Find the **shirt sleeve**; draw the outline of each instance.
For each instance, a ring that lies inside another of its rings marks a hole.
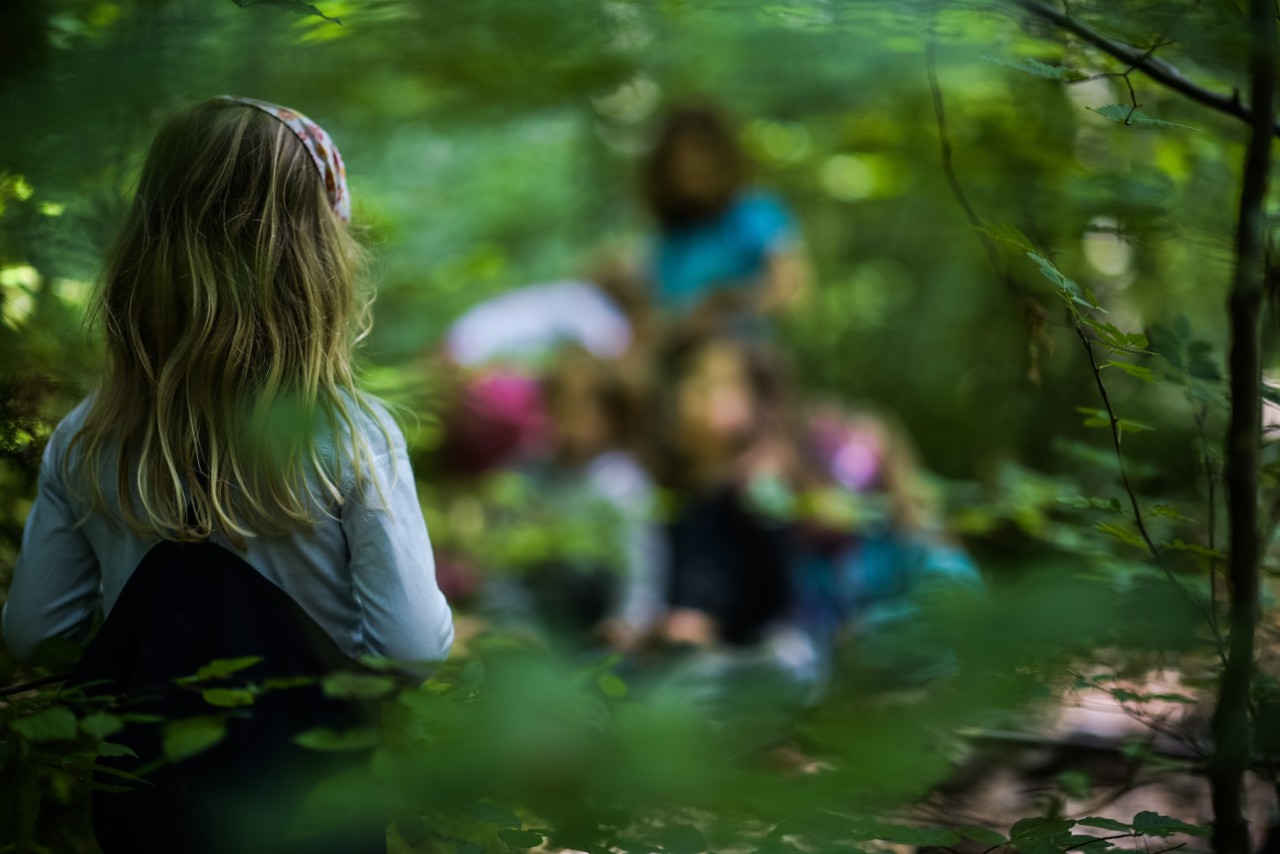
[[[376,479],[370,479],[364,491],[353,494],[342,510],[342,526],[348,543],[354,591],[360,607],[365,649],[368,653],[406,663],[424,675],[446,658],[455,635],[451,611],[436,580],[434,558],[403,437],[394,425],[388,424],[393,444],[376,456]]]
[[[764,257],[794,249],[799,242],[799,233],[794,217],[781,202],[769,195],[759,194],[750,197],[743,202],[739,212],[740,226],[749,244]]]
[[[38,482],[37,495],[26,523],[9,593],[3,609],[3,636],[8,648],[19,660],[30,661],[40,642],[53,637],[64,637],[80,642],[84,640],[100,601],[101,589],[98,561],[82,528],[76,511],[61,480],[59,460],[67,428],[64,422],[51,438],[44,451]]]
[[[638,464],[622,454],[611,454],[591,472],[597,489],[618,510],[623,527],[624,572],[613,614],[636,629],[648,629],[661,617],[667,584],[666,571],[666,543],[663,533],[654,520],[655,495],[653,485]]]

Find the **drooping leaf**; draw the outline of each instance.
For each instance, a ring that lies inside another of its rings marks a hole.
[[[249,705],[253,704],[255,699],[253,692],[243,689],[219,688],[213,688],[202,691],[203,699],[212,706],[228,708]]]
[[[1208,836],[1212,833],[1209,827],[1189,824],[1167,816],[1151,811],[1143,811],[1135,815],[1132,824],[1134,832],[1148,836],[1166,837],[1176,832],[1195,836]]]
[[[1085,108],[1103,117],[1113,121],[1128,125],[1142,125],[1174,128],[1199,133],[1199,129],[1190,126],[1167,121],[1151,117],[1127,104],[1112,104],[1097,108]]]
[[[79,725],[81,730],[95,739],[104,740],[122,729],[124,724],[118,716],[103,712],[95,712],[87,715],[79,721]]]
[[[1152,424],[1145,422],[1127,418],[1121,418],[1117,420],[1117,426],[1121,433],[1129,432],[1131,433],[1152,431],[1156,428]]]
[[[997,223],[985,222],[981,228],[982,232],[994,239],[1012,244],[1026,252],[1034,252],[1035,248],[1029,239],[1021,230],[1009,223]]]
[[[221,659],[215,660],[201,667],[195,674],[177,679],[179,684],[190,684],[225,678],[259,663],[263,659],[259,656],[246,656],[230,659]]]
[[[1044,78],[1050,79],[1071,81],[1084,79],[1084,75],[1067,67],[1050,65],[1030,57],[1011,59],[989,55],[981,57],[986,61],[1002,65]]]
[[[128,757],[136,758],[136,754],[134,750],[126,745],[108,742],[103,741],[98,748],[97,755],[105,758]]]
[[[1027,252],[1026,254],[1037,266],[1048,280],[1069,296],[1077,298],[1082,296],[1079,286],[1072,280],[1063,274],[1052,262],[1035,252]]]
[[[1076,821],[1079,826],[1091,827],[1122,832],[1130,832],[1132,828],[1129,825],[1110,818],[1092,816]]]
[[[226,735],[226,724],[222,719],[214,717],[195,717],[172,722],[164,728],[162,744],[164,754],[170,761],[178,761],[203,752],[218,744]]]
[[[1130,529],[1111,522],[1100,522],[1095,525],[1096,529],[1113,537],[1120,541],[1138,548],[1146,548],[1146,544],[1139,534]]]
[[[376,747],[380,740],[380,735],[375,727],[358,727],[339,731],[326,727],[319,727],[304,731],[293,738],[294,743],[311,750],[330,752],[360,750]]]
[[[77,720],[75,714],[68,708],[61,706],[54,706],[37,712],[29,716],[18,718],[9,722],[10,728],[28,741],[37,742],[64,741],[74,740],[77,736]]]
[[[1155,378],[1153,371],[1147,367],[1126,362],[1110,360],[1105,363],[1108,366],[1116,368],[1135,378],[1145,382],[1153,382]]]

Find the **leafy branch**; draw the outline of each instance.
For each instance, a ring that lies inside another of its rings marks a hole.
[[[1040,0],[1010,0],[1015,6],[1072,34],[1129,66],[1131,71],[1138,70],[1153,80],[1197,103],[1250,124],[1254,123],[1254,110],[1241,102],[1238,91],[1228,96],[1195,83],[1170,63],[1155,56],[1151,49],[1143,50],[1106,37],[1076,18]],[[1269,114],[1262,124],[1274,134],[1280,136],[1280,127]]]

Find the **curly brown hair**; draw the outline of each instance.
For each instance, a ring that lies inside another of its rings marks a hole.
[[[675,229],[715,215],[726,209],[750,177],[749,161],[737,138],[731,123],[723,111],[708,102],[684,104],[670,110],[657,133],[649,153],[641,168],[641,191],[646,204],[664,229]],[[690,194],[673,175],[673,165],[681,146],[690,145],[700,148],[719,170],[713,177],[713,191],[704,198]]]

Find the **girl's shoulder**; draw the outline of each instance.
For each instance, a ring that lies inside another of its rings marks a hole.
[[[44,451],[43,460],[46,475],[53,475],[57,473],[50,465],[61,465],[65,455],[69,452],[74,439],[84,426],[93,402],[93,395],[90,394],[81,399],[57,424],[50,435]]]
[[[345,409],[346,417],[341,417],[341,413],[332,413],[335,417],[330,423],[321,427],[320,446],[349,455],[355,445],[362,444],[374,460],[406,453],[406,441],[398,420],[393,414],[389,405],[370,395],[361,393],[358,398],[345,391],[340,395],[340,404]]]

